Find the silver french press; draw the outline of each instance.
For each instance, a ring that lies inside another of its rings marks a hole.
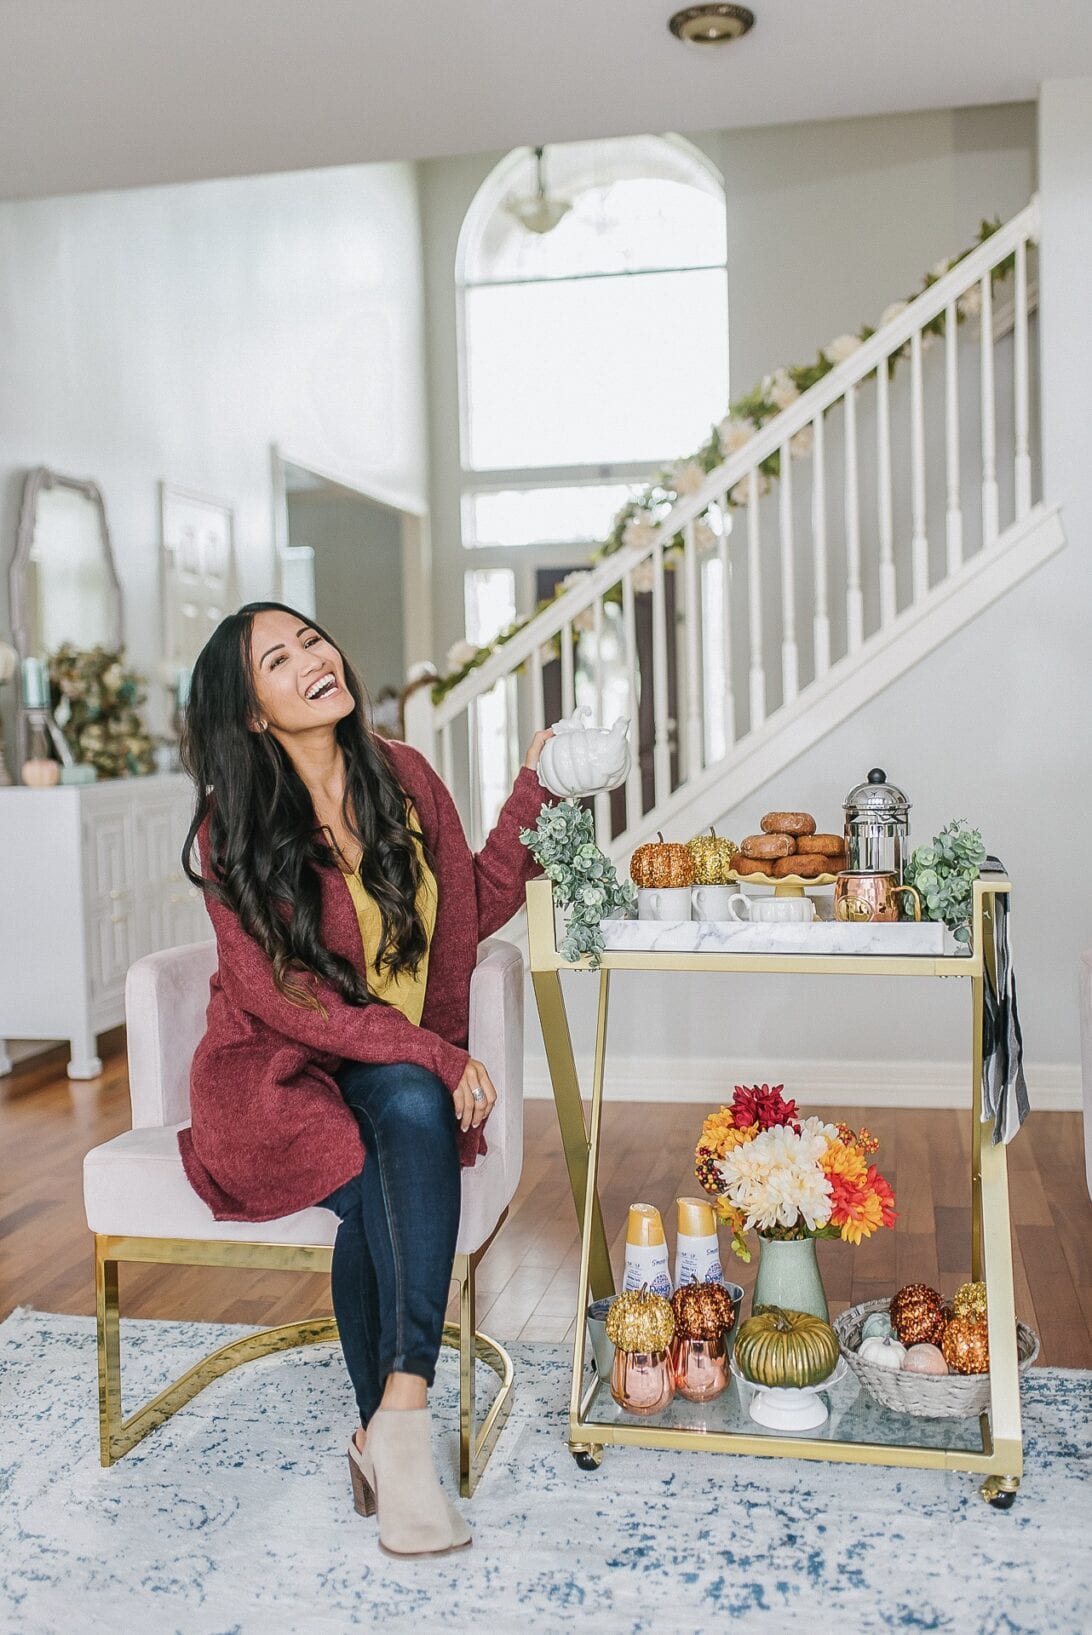
[[[903,791],[887,782],[885,771],[875,767],[869,773],[866,781],[854,787],[846,797],[844,805],[847,857],[846,870],[861,874],[892,873],[901,885],[905,863],[909,860],[909,813],[911,804]]]

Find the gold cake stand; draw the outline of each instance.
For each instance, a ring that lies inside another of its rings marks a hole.
[[[776,897],[793,897],[797,898],[805,896],[807,888],[826,886],[835,883],[837,874],[829,873],[807,877],[794,874],[779,878],[757,873],[740,874],[733,869],[728,872],[728,879],[731,883],[772,886]]]
[[[1000,1509],[1012,1504],[1023,1469],[1018,1363],[1005,1145],[992,1143],[981,1122],[984,996],[987,969],[995,980],[993,925],[995,897],[1011,889],[1006,877],[989,874],[974,884],[971,953],[962,955],[884,955],[758,954],[607,950],[598,973],[598,1003],[589,1115],[585,1114],[562,987],[562,972],[579,968],[558,955],[551,887],[544,879],[527,884],[530,966],[581,1242],[569,1416],[569,1449],[582,1469],[595,1469],[610,1444],[967,1471],[983,1476],[982,1496]],[[633,971],[657,971],[674,980],[695,972],[718,973],[730,982],[751,973],[966,979],[971,998],[970,1129],[971,1277],[987,1283],[990,1390],[989,1413],[963,1420],[927,1420],[898,1415],[877,1405],[850,1379],[832,1389],[828,1424],[813,1433],[785,1435],[763,1430],[750,1420],[734,1386],[704,1405],[677,1398],[655,1419],[639,1419],[617,1407],[605,1382],[587,1368],[589,1341],[585,1318],[589,1300],[609,1297],[616,1291],[598,1188],[602,1143],[609,991],[614,975]]]

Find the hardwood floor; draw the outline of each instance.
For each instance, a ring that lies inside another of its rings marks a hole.
[[[84,1151],[128,1127],[130,1114],[121,1033],[104,1041],[104,1074],[95,1082],[68,1082],[60,1049],[25,1065],[0,1082],[0,1319],[20,1304],[47,1311],[89,1314],[94,1311],[90,1243],[82,1212],[81,1163]],[[968,1131],[966,1116],[951,1112],[827,1108],[826,1116],[866,1124],[881,1140],[880,1167],[895,1186],[899,1219],[896,1231],[880,1233],[857,1249],[829,1241],[817,1246],[832,1310],[921,1279],[949,1293],[969,1276]],[[1081,1119],[1075,1112],[1035,1114],[1009,1150],[1017,1311],[1040,1333],[1044,1364],[1092,1368],[1092,1208],[1085,1182]],[[560,1340],[572,1335],[579,1240],[552,1103],[527,1103],[523,1178],[508,1221],[478,1271],[479,1325],[501,1339]],[[123,1269],[122,1298],[126,1315],[269,1324],[329,1311],[328,1283],[320,1276],[164,1267]],[[693,1194],[692,1147],[706,1107],[671,1104],[627,1104],[606,1108],[601,1192],[616,1263],[621,1264],[626,1206],[635,1199],[656,1202],[666,1215],[676,1194]],[[736,1264],[729,1274],[749,1288],[756,1268]]]

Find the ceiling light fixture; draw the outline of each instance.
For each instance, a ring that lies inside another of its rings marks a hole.
[[[754,13],[744,6],[733,4],[710,3],[689,6],[675,13],[669,20],[668,26],[672,34],[681,40],[699,45],[719,45],[740,38],[753,27],[755,20]]]
[[[536,189],[533,195],[508,200],[504,208],[528,231],[540,235],[548,233],[558,226],[572,208],[572,201],[561,198],[551,198],[546,191],[544,160],[544,148],[540,146],[533,149],[536,168]]]

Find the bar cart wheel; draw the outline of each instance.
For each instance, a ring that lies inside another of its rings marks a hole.
[[[980,1495],[992,1506],[1000,1510],[1008,1510],[1013,1506],[1019,1484],[1019,1478],[999,1476],[991,1476],[980,1487]]]
[[[602,1461],[603,1449],[602,1445],[579,1443],[571,1444],[570,1450],[578,1467],[584,1471],[590,1472],[598,1469]]]

